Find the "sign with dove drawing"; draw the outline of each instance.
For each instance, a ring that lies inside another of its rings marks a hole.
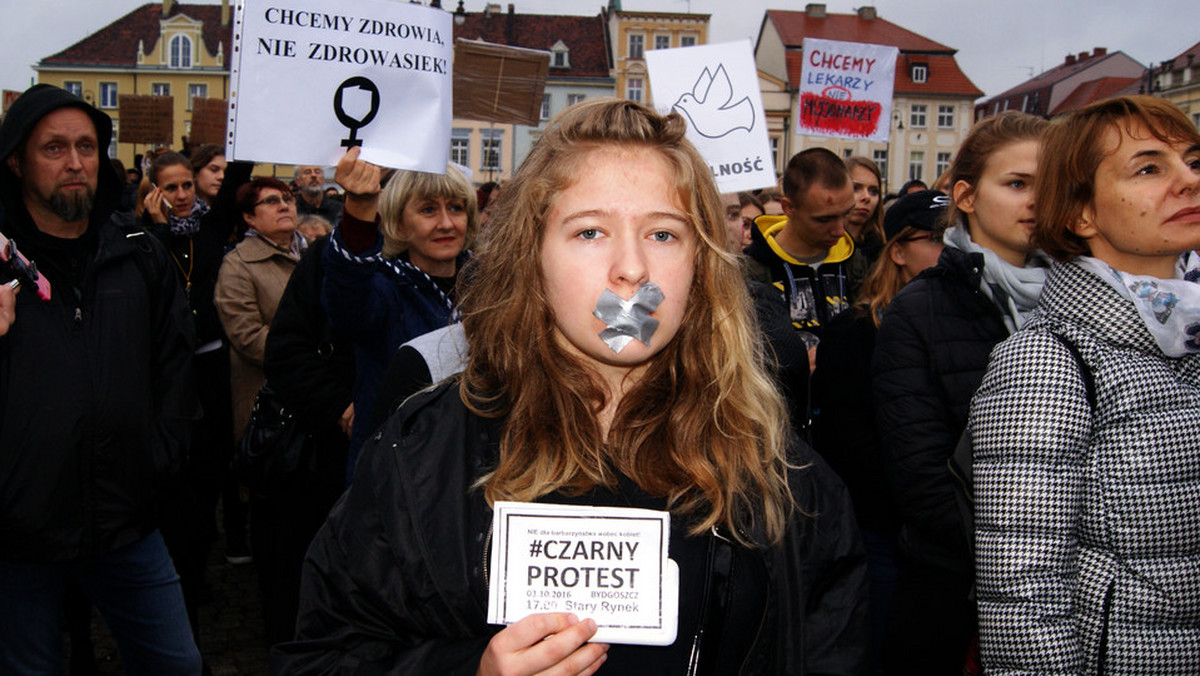
[[[708,163],[721,192],[733,192],[773,186],[776,180],[752,47],[748,40],[728,43],[649,51],[645,53],[654,105],[661,112],[676,111],[688,122],[688,137]]]

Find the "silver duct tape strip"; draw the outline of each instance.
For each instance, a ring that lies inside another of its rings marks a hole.
[[[625,300],[607,288],[603,291],[592,314],[605,323],[606,327],[598,336],[617,354],[633,340],[638,340],[649,347],[651,337],[659,326],[659,321],[650,316],[665,298],[661,290],[655,283],[647,282],[640,286],[630,299]]]

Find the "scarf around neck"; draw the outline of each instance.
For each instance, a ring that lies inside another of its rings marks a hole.
[[[960,225],[946,229],[943,238],[946,246],[968,253],[982,254],[984,261],[980,290],[993,301],[1002,312],[1005,324],[1010,334],[1020,328],[1036,304],[1042,289],[1051,260],[1040,250],[1030,251],[1025,267],[1016,267],[1003,260],[994,252],[979,245],[972,240],[965,228]]]
[[[200,231],[200,219],[211,210],[203,199],[196,197],[189,214],[183,217],[176,217],[173,213],[168,215],[168,225],[171,234],[176,237],[192,237]]]
[[[1077,265],[1092,272],[1104,280],[1124,298],[1132,302],[1140,317],[1162,352],[1169,357],[1176,358],[1200,351],[1200,257],[1194,252],[1186,252],[1176,261],[1174,279],[1159,279],[1151,276],[1135,275],[1117,270],[1101,260],[1093,257],[1081,256],[1072,261]]]
[[[293,231],[291,235],[291,239],[288,247],[282,247],[271,240],[261,235],[257,230],[251,228],[246,231],[245,236],[257,238],[283,253],[289,254],[299,258],[302,253],[307,247],[307,241],[299,231]]]

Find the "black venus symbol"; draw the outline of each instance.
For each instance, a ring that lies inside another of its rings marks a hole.
[[[364,127],[372,121],[378,111],[380,102],[380,96],[378,88],[370,79],[360,76],[356,76],[348,79],[339,85],[334,98],[334,110],[340,122],[351,131],[349,136],[341,141],[341,145],[348,148],[362,145],[362,140],[356,137],[358,129]],[[356,120],[348,115],[343,108],[343,92],[347,89],[357,87],[369,91],[371,95],[371,103],[369,112],[360,120]]]

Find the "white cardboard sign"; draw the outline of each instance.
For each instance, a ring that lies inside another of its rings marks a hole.
[[[805,38],[796,131],[801,134],[885,142],[889,141],[892,101],[898,48],[891,46]]]
[[[495,505],[491,544],[488,623],[511,624],[533,613],[568,612],[597,621],[598,628],[592,642],[667,645],[675,640],[678,616],[678,566],[668,558],[670,515],[666,512],[641,509],[498,501]]]
[[[362,159],[387,167],[443,173],[448,160],[452,107],[452,16],[443,10],[392,0],[356,0],[352,3],[331,3],[321,0],[242,0],[237,7],[231,65],[229,120],[226,149],[230,159],[277,163],[331,165],[352,145],[362,146]]]
[[[678,111],[688,122],[688,137],[708,163],[721,192],[726,193],[775,186],[776,179],[757,71],[749,41],[732,42],[672,49],[651,50],[645,53],[655,105],[661,112]]]

